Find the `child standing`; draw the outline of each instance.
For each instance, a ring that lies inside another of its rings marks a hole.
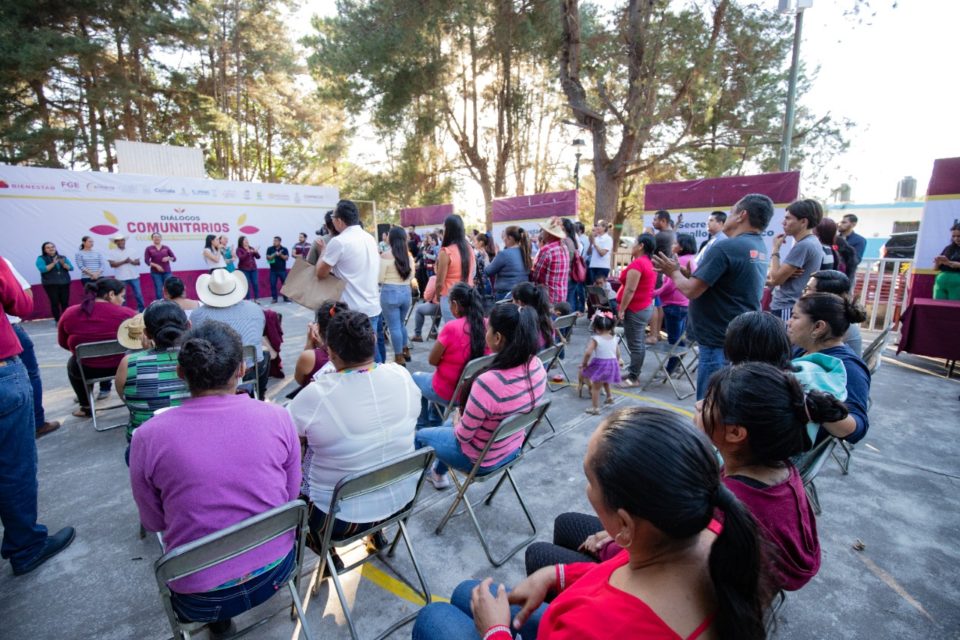
[[[615,317],[611,312],[598,310],[594,314],[591,324],[593,334],[586,350],[583,361],[580,367],[580,376],[581,384],[586,380],[590,381],[592,405],[586,412],[595,415],[599,414],[599,398],[601,385],[606,395],[605,404],[612,405],[613,401],[610,387],[611,383],[616,384],[621,381],[619,362],[618,344],[613,332],[615,325]]]

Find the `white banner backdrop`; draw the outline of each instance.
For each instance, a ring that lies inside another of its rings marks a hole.
[[[108,239],[119,231],[127,236],[127,249],[140,260],[153,232],[161,232],[164,243],[177,255],[174,272],[206,271],[201,254],[206,234],[227,235],[233,247],[240,235],[246,235],[252,245],[260,248],[262,258],[275,235],[290,249],[301,231],[307,233],[311,242],[322,223],[324,213],[335,206],[339,196],[336,188],[100,173],[0,165],[0,255],[7,257],[32,285],[41,282],[35,263],[43,242],[54,241],[60,253],[73,261],[83,236],[93,236],[96,250],[105,256],[112,247]],[[147,268],[141,263],[141,274],[148,274]],[[263,258],[258,266],[267,267]]]
[[[676,229],[677,233],[687,233],[695,236],[698,248],[703,241],[708,239],[709,235],[707,228],[707,222],[711,213],[715,210],[721,210],[728,214],[730,207],[723,209],[714,209],[700,208],[684,210],[671,208],[670,213],[672,218],[675,222],[682,213],[683,218],[682,222]],[[785,215],[785,209],[788,203],[775,204],[774,214],[767,228],[761,235],[769,251],[772,251],[773,241],[776,235],[783,233],[783,222]],[[643,219],[644,227],[652,229],[655,211],[649,211],[644,213]],[[789,250],[793,242],[792,238],[788,238],[784,246]]]

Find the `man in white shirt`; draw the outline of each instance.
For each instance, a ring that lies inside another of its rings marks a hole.
[[[322,252],[316,264],[316,276],[322,280],[332,274],[344,281],[345,285],[341,299],[350,309],[367,315],[376,335],[381,331],[381,310],[378,287],[379,265],[380,259],[375,239],[361,228],[359,212],[355,203],[349,200],[340,200],[333,213],[332,221],[339,234],[327,242],[325,247],[318,247]],[[376,362],[383,362],[382,354],[377,349]]]
[[[613,247],[613,241],[607,232],[607,222],[599,221],[595,225],[589,237],[588,258],[588,282],[592,284],[599,276],[605,278],[609,275],[611,260],[610,252]]]
[[[110,265],[114,270],[115,278],[127,284],[133,291],[137,304],[138,312],[143,312],[145,306],[143,300],[139,278],[139,271],[140,259],[132,257],[125,246],[126,238],[123,234],[119,233],[111,238],[116,248],[110,251],[107,258]]]
[[[710,249],[719,241],[727,237],[722,230],[727,218],[726,213],[722,211],[715,211],[710,214],[707,223],[707,229],[710,237],[702,243],[696,256],[695,263],[699,264]]]

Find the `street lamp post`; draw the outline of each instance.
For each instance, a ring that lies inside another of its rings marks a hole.
[[[576,157],[576,162],[574,170],[575,184],[576,190],[579,191],[580,184],[579,171],[580,161],[582,154],[581,149],[585,144],[584,140],[580,138],[572,140],[572,145],[576,148],[575,159]]]
[[[790,72],[786,110],[784,122],[780,161],[780,171],[789,171],[789,162],[795,115],[795,107],[799,62],[799,53],[802,33],[803,15],[804,9],[812,7],[812,0],[780,0],[780,13],[795,11],[795,25],[791,67]]]

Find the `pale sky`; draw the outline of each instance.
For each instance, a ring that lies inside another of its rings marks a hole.
[[[834,188],[845,182],[851,185],[854,203],[880,203],[894,200],[897,181],[909,174],[918,180],[917,195],[925,193],[934,158],[960,156],[960,83],[956,80],[960,49],[956,29],[960,22],[960,0],[900,0],[894,9],[894,0],[869,0],[875,15],[856,18],[843,15],[843,10],[853,5],[855,0],[814,0],[814,6],[805,12],[801,56],[808,69],[819,67],[812,89],[798,100],[818,115],[828,113],[853,120],[857,126],[849,132],[850,149],[834,161],[829,182]],[[294,15],[290,27],[296,37],[309,31],[309,16],[319,14],[328,15],[336,10],[333,0],[307,0]],[[761,4],[775,8],[778,0],[761,0]],[[614,0],[600,0],[600,4],[620,4]]]

